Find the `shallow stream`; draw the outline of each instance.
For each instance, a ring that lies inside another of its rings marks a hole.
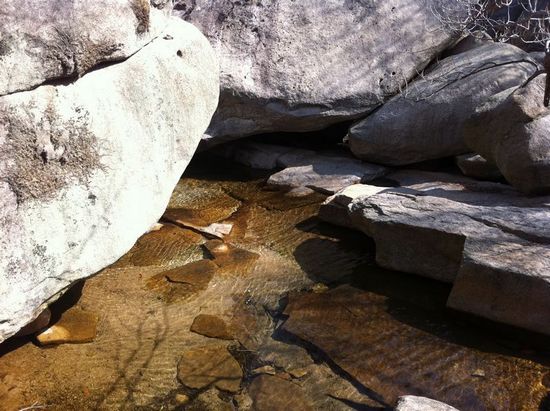
[[[320,222],[315,216],[323,195],[295,198],[264,188],[266,174],[200,155],[191,165],[174,192],[161,229],[144,235],[122,259],[72,290],[53,307],[54,314],[75,306],[100,316],[96,340],[85,344],[65,344],[42,349],[29,338],[13,339],[0,347],[0,409],[13,411],[27,407],[49,410],[167,410],[172,409],[211,410],[252,409],[263,410],[362,410],[383,409],[394,406],[398,396],[408,394],[422,395],[446,402],[462,410],[550,410],[550,355],[543,348],[545,343],[492,324],[471,321],[445,309],[449,286],[414,276],[380,269],[374,263],[374,246],[367,236]],[[225,346],[244,371],[238,391],[184,387],[177,373],[181,356],[199,348]],[[210,338],[190,330],[197,315],[215,316],[225,322],[229,339]],[[216,222],[230,223],[234,227],[221,243],[189,227]]]

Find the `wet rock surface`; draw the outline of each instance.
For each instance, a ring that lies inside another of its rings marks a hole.
[[[249,388],[249,392],[253,402],[252,410],[263,411],[275,411],[289,409],[298,409],[306,411],[313,411],[314,409],[308,400],[304,391],[299,385],[295,383],[276,376],[261,375],[253,380]]]
[[[404,290],[412,285],[413,281],[401,283],[403,290],[399,292],[379,289],[384,273],[360,281],[353,286],[342,286],[323,294],[305,293],[291,296],[285,313],[288,317],[282,328],[333,360],[333,367],[356,383],[363,395],[377,402],[379,407],[395,405],[399,397],[406,394],[420,395],[439,400],[465,410],[499,409],[527,409],[538,406],[546,390],[523,392],[524,388],[534,383],[544,374],[545,367],[530,368],[529,363],[517,358],[506,358],[501,354],[502,348],[486,346],[481,351],[469,349],[460,344],[470,344],[477,340],[459,327],[449,326],[441,312],[433,311],[434,306],[442,303],[430,300],[429,293],[423,296],[415,296],[413,287],[404,299]],[[472,375],[479,366],[485,371],[485,378]],[[424,318],[420,321],[413,315],[414,311],[423,312]]]
[[[208,346],[191,349],[184,352],[178,364],[178,380],[186,387],[192,389],[201,389],[206,388],[212,385],[223,391],[236,393],[239,389],[243,375],[240,365],[230,353],[226,346]]]
[[[192,324],[190,330],[191,331],[204,336],[208,337],[221,339],[230,340],[234,338],[226,323],[223,319],[216,316],[204,314],[200,314],[194,319]]]
[[[11,411],[37,404],[53,410],[170,409],[209,410],[251,410],[266,403],[296,405],[317,410],[381,409],[394,406],[398,395],[423,395],[459,407],[464,402],[469,410],[504,409],[535,410],[547,395],[547,354],[509,336],[500,337],[449,316],[445,309],[449,286],[378,268],[374,263],[374,246],[363,234],[322,223],[316,217],[322,198],[316,195],[298,199],[263,188],[269,175],[206,158],[190,167],[174,196],[220,196],[219,206],[213,199],[209,207],[221,216],[231,203],[235,210],[225,219],[235,225],[225,240],[214,240],[186,228],[166,223],[161,229],[144,235],[126,256],[88,281],[84,285],[76,307],[99,315],[96,340],[87,344],[61,344],[52,349],[41,348],[26,339],[13,339],[0,346],[0,404]],[[191,376],[208,361],[228,379],[230,392],[199,380],[201,388],[188,388],[178,378],[178,366],[186,352]],[[192,332],[192,328],[213,329],[220,336],[218,319],[200,328],[196,317],[207,315],[222,319],[234,341],[224,340]],[[188,285],[192,281],[171,282],[166,278],[183,271],[202,282],[201,268],[192,264],[206,260],[213,271],[210,280],[195,288]],[[169,300],[149,283],[156,276],[161,283],[182,290],[182,297]],[[243,374],[238,391],[233,394],[239,375],[236,364]],[[200,361],[207,347],[217,352]],[[293,392],[297,402],[285,402]],[[225,372],[225,359],[233,365]]]

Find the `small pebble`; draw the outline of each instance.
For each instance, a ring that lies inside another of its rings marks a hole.
[[[477,377],[484,377],[486,376],[485,371],[481,369],[476,369],[472,374],[472,376]]]
[[[269,365],[266,365],[252,370],[252,374],[255,375],[263,374],[274,375],[276,374],[276,371],[273,366]]]
[[[175,397],[175,401],[180,405],[184,405],[188,403],[190,400],[189,396],[186,396],[188,395],[178,393]]]

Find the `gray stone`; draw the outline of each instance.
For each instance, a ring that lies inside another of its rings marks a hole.
[[[484,103],[491,97],[511,88],[520,86],[537,68],[536,63],[530,59],[528,54],[513,46],[502,44],[489,44],[445,59],[435,65],[377,111],[351,128],[347,136],[352,151],[356,156],[367,161],[390,165],[402,165],[461,154],[469,151],[464,140],[463,128],[465,123],[474,113],[477,106]],[[507,95],[499,94],[503,100]]]
[[[550,335],[550,326],[547,319],[550,314],[550,197],[527,198],[507,185],[472,180],[462,177],[436,173],[398,171],[385,176],[387,181],[393,181],[397,187],[357,187],[358,192],[346,206],[351,224],[373,238],[376,243],[376,261],[383,267],[417,274],[455,284],[448,302],[450,307],[504,323]],[[340,212],[333,222],[342,221],[343,194],[336,194],[323,207],[339,207]],[[321,213],[320,216],[330,222],[334,213]]]
[[[306,187],[327,194],[332,194],[350,185],[362,182],[367,182],[382,176],[388,172],[387,168],[362,162],[348,157],[333,157],[318,155],[309,159],[308,164],[288,167],[281,171],[270,176],[267,182],[268,185],[285,189],[295,189],[299,187]]]
[[[206,136],[215,138],[214,142],[273,131],[314,131],[344,120],[359,118],[370,112],[396,93],[435,57],[455,40],[455,34],[441,23],[430,8],[443,5],[450,6],[457,3],[449,0],[423,0],[412,2],[406,0],[366,1],[336,0],[316,1],[272,0],[240,2],[223,0],[178,0],[175,6],[175,13],[196,25],[205,33],[217,51],[221,61],[222,85],[220,105]]]
[[[499,170],[495,165],[488,162],[480,155],[471,153],[457,156],[455,160],[457,165],[465,176],[471,177],[479,180],[496,181],[503,179],[503,177]]]
[[[542,194],[550,192],[550,137],[548,133],[550,129],[550,111],[543,106],[543,100],[545,84],[545,76],[540,76],[523,87],[517,90],[503,101],[496,97],[476,109],[476,114],[467,124],[465,128],[465,139],[469,147],[497,166],[508,182],[523,192],[531,194]]]
[[[399,398],[395,411],[458,411],[457,409],[446,404],[438,401],[423,397],[407,395]]]
[[[91,275],[115,261],[130,249],[138,237],[147,231],[161,216],[167,205],[172,191],[191,158],[216,106],[218,94],[218,69],[215,55],[204,36],[193,26],[174,18],[170,20],[165,32],[126,61],[91,72],[68,86],[43,85],[31,91],[13,93],[0,98],[0,343],[33,319],[75,281]]]
[[[131,0],[127,1],[113,0],[78,1],[48,0],[27,0],[23,3],[18,0],[3,0],[0,13],[0,95],[30,89],[47,81],[80,76],[100,63],[113,62],[129,57],[160,34],[165,28],[167,21],[165,17],[171,10],[171,3],[164,0],[151,2],[154,7],[150,6],[149,0]]]

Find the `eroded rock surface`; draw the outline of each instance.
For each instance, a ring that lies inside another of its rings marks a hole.
[[[9,94],[0,98],[0,296],[0,342],[30,321],[73,282],[97,272],[127,252],[139,236],[148,230],[159,218],[166,207],[172,190],[192,156],[216,106],[218,93],[218,75],[216,58],[206,39],[191,25],[173,18],[163,34],[126,61],[88,74],[69,86],[42,86],[32,91]]]
[[[298,409],[306,411],[313,411],[314,408],[304,392],[298,384],[280,378],[276,376],[260,375],[253,380],[249,389],[253,404],[252,410],[259,411],[274,411],[288,409]]]
[[[474,113],[477,106],[486,102],[496,94],[502,100],[507,96],[503,91],[508,90],[508,94],[513,91],[512,87],[520,87],[537,69],[537,63],[526,53],[514,46],[493,43],[447,58],[437,63],[377,111],[352,127],[349,132],[348,137],[351,149],[356,156],[367,161],[389,165],[402,165],[461,154],[469,151],[464,140],[463,128],[466,122]]]
[[[447,0],[425,0],[414,2],[403,0],[392,0],[377,2],[338,0],[297,2],[292,0],[251,2],[219,0],[178,0],[175,6],[175,13],[196,25],[207,35],[220,57],[222,77],[220,105],[206,137],[213,137],[215,142],[271,131],[305,131],[318,130],[340,121],[361,117],[378,106],[426,66],[432,59],[453,42],[453,33],[444,27],[435,16],[430,7],[457,6]]]
[[[3,0],[0,13],[0,95],[30,89],[50,80],[81,76],[92,68],[101,63],[118,61],[129,57],[162,33],[167,24],[166,16],[171,12],[171,2],[164,0],[131,0],[127,1],[111,0],[79,1],[46,0],[28,0],[23,3],[16,0]]]
[[[448,303],[451,307],[487,318],[549,335],[550,328],[546,319],[550,313],[550,197],[527,198],[508,186],[501,184],[475,181],[460,177],[438,173],[400,171],[388,175],[386,179],[399,187],[374,187],[365,185],[363,194],[358,186],[353,199],[346,202],[346,195],[337,195],[327,201],[328,210],[340,210],[333,222],[343,221],[341,210],[347,210],[351,224],[373,238],[377,246],[376,262],[384,267],[422,275],[455,284]],[[332,221],[330,211],[320,216]]]

